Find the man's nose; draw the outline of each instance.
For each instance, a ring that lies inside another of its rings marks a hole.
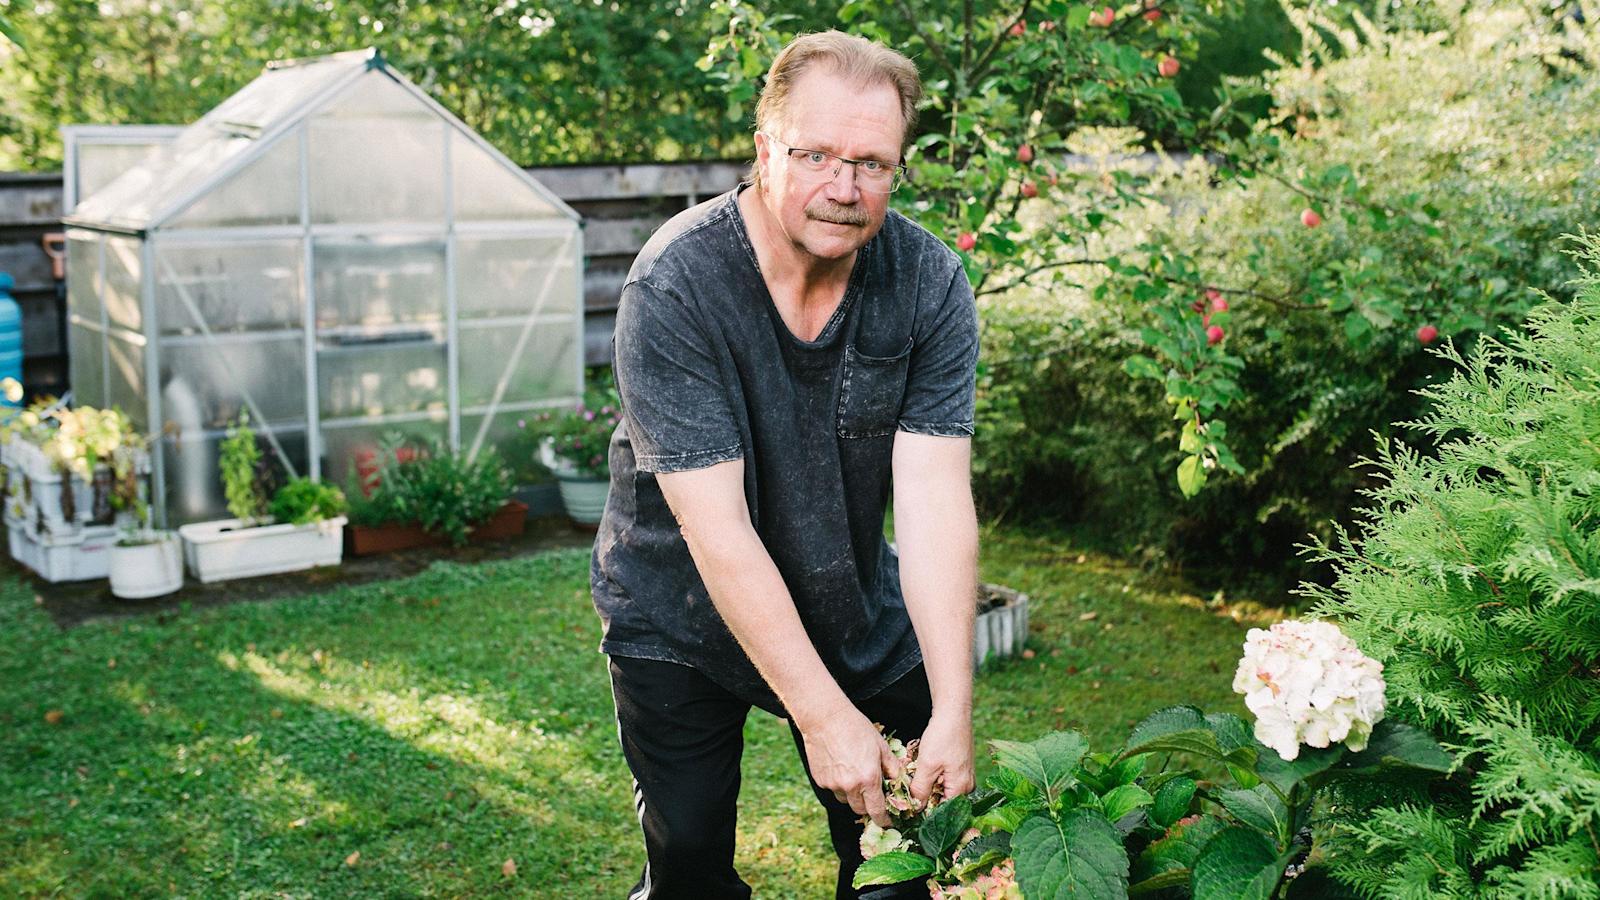
[[[859,190],[856,181],[856,164],[841,161],[837,172],[827,185],[827,196],[831,199],[841,203],[854,202],[859,198]]]

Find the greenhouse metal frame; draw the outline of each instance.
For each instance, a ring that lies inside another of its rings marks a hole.
[[[271,64],[266,73],[68,214],[69,347],[75,400],[83,404],[121,406],[141,427],[157,433],[176,421],[178,434],[159,433],[152,482],[158,520],[209,518],[219,506],[214,451],[224,426],[218,410],[244,411],[291,476],[338,477],[375,435],[393,428],[433,436],[474,457],[523,412],[568,405],[582,396],[582,221],[575,212],[370,50]]]

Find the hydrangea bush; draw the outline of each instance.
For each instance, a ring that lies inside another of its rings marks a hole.
[[[998,769],[978,791],[911,809],[904,778],[886,782],[892,827],[867,826],[862,839],[864,861],[854,880],[857,886],[926,879],[932,898],[1125,897],[1183,890],[1199,900],[1276,897],[1281,886],[1293,896],[1318,896],[1327,884],[1313,812],[1336,786],[1380,777],[1426,783],[1450,769],[1451,759],[1423,730],[1382,719],[1384,684],[1377,663],[1361,654],[1336,626],[1327,622],[1290,622],[1251,632],[1234,685],[1259,715],[1254,729],[1239,717],[1180,706],[1157,711],[1137,726],[1120,751],[1096,754],[1076,732],[1056,732],[1029,743],[994,740],[989,744]],[[895,745],[896,755],[914,766],[915,745]]]

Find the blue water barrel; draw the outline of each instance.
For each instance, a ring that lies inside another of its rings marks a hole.
[[[21,384],[23,376],[22,314],[20,306],[11,293],[16,281],[10,273],[0,272],[0,378],[12,378]],[[22,403],[9,401],[0,392],[0,405],[18,407]]]

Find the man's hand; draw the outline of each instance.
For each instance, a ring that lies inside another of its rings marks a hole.
[[[975,787],[974,751],[970,711],[943,715],[936,709],[918,743],[916,771],[910,789],[912,797],[918,808],[925,808],[936,785],[941,785],[940,796],[946,799],[969,792]]]
[[[848,704],[835,713],[807,726],[798,722],[804,741],[806,755],[812,777],[823,788],[832,791],[837,799],[848,804],[855,813],[868,816],[882,828],[890,825],[883,788],[884,777],[899,777],[902,768],[876,727],[858,710]]]

